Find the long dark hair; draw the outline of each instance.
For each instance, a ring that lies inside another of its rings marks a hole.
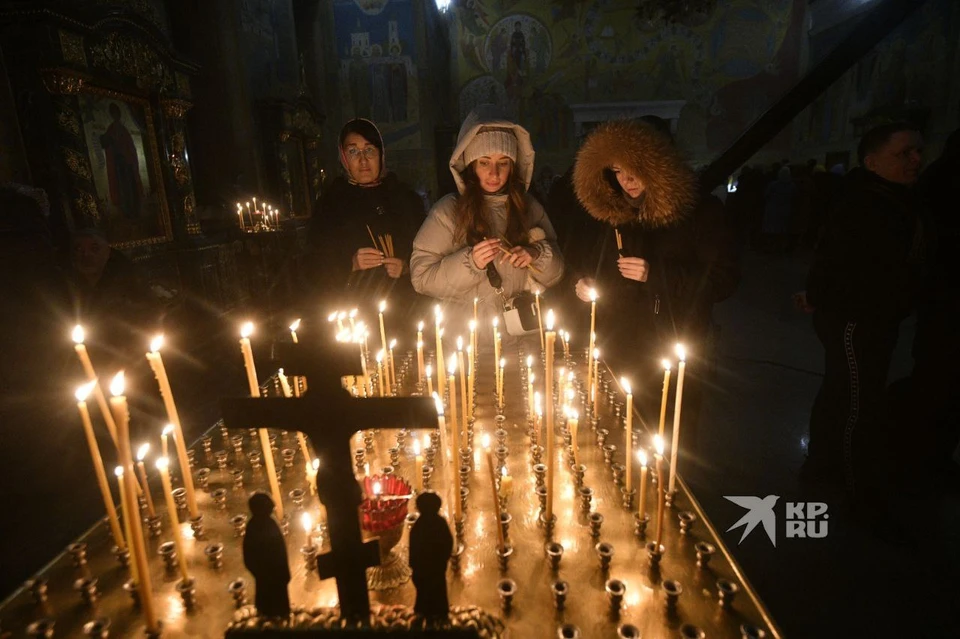
[[[461,175],[464,185],[463,193],[457,199],[455,215],[455,241],[472,245],[485,239],[492,239],[493,232],[485,210],[484,198],[486,194],[481,185],[475,169],[476,160],[465,168]],[[516,164],[511,159],[511,172],[506,186],[507,204],[507,224],[503,237],[513,245],[522,245],[528,241],[528,232],[525,221],[527,217],[526,186],[524,181],[517,170]]]

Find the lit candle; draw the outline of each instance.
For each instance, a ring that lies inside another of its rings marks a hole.
[[[500,345],[498,327],[499,321],[497,317],[494,317],[492,321],[494,348],[494,365],[495,375],[498,375],[498,365],[500,357]]]
[[[662,365],[664,369],[664,377],[662,389],[662,394],[660,415],[659,422],[658,434],[662,437],[664,434],[666,413],[671,373],[671,362],[666,359],[662,360]]]
[[[306,540],[306,546],[308,550],[315,548],[312,534],[313,524],[312,516],[307,511],[301,514],[301,524],[305,532]]]
[[[554,350],[556,334],[554,330],[554,314],[552,309],[547,313],[545,338],[546,350],[545,383],[544,399],[546,410],[546,430],[545,434],[546,442],[547,468],[546,486],[547,490],[546,510],[545,517],[547,522],[552,521],[553,513],[554,479],[555,458],[554,449],[555,444],[554,427],[553,379],[554,373],[553,366]]]
[[[135,584],[138,580],[138,563],[134,555],[133,550],[134,541],[131,532],[130,517],[125,494],[125,484],[123,466],[117,466],[114,471],[118,481],[118,488],[121,504],[121,511],[123,522],[123,531],[126,542],[124,547],[130,550],[130,561],[129,565],[131,577]],[[137,513],[132,516],[136,517]],[[135,512],[138,513],[139,509]]]
[[[593,375],[592,368],[592,362],[590,358],[594,350],[596,337],[595,329],[596,325],[596,305],[598,297],[596,290],[591,288],[589,291],[589,297],[591,301],[590,329],[589,336],[589,347],[587,353],[588,364],[587,379],[587,389],[592,388]]]
[[[512,486],[513,480],[507,471],[506,464],[501,469],[500,492],[500,496],[506,500],[512,493]]]
[[[239,224],[241,231],[245,231],[245,226],[243,216],[243,212],[242,207],[238,202],[237,207],[239,222]]]
[[[468,418],[473,418],[473,414],[474,410],[473,405],[474,401],[475,377],[474,365],[475,361],[472,344],[467,346],[467,359],[468,363],[467,368],[467,391],[468,397],[466,402],[468,413]]]
[[[259,210],[257,203],[257,199],[255,196],[253,199],[253,210],[256,212],[260,211]]]
[[[633,404],[633,396],[631,387],[629,382],[625,377],[621,377],[621,385],[626,395],[625,441],[625,487],[628,492],[632,489],[632,426]]]
[[[545,345],[544,328],[543,317],[541,312],[540,295],[539,287],[534,289],[535,297],[535,301],[541,345],[541,351],[545,350]]]
[[[158,335],[150,342],[150,351],[145,355],[157,380],[169,421],[173,426],[174,438],[189,512],[191,517],[197,517],[199,514],[183,431],[172,391],[160,351],[163,345],[164,339],[162,335]]]
[[[474,325],[477,325],[478,319],[478,304],[479,298],[474,296],[473,301],[473,321]]]
[[[467,404],[468,400],[467,393],[467,371],[465,365],[465,361],[463,349],[463,342],[462,337],[458,337],[456,342],[457,344],[457,352],[458,372],[460,387],[461,413],[463,424],[464,437],[466,437],[468,417],[468,411]]]
[[[675,351],[679,361],[678,366],[677,389],[676,393],[672,439],[670,467],[669,490],[672,494],[675,490],[677,470],[682,401],[686,351],[683,345],[677,343]]]
[[[123,471],[125,513],[129,522],[133,559],[137,565],[137,580],[140,597],[140,606],[144,614],[148,631],[159,631],[159,624],[154,605],[152,588],[141,523],[136,502],[136,480],[134,474],[133,461],[129,437],[129,412],[124,390],[124,377],[121,371],[113,379],[110,389],[113,396],[109,401],[117,428],[119,457]]]
[[[422,384],[424,381],[424,365],[423,342],[423,328],[424,324],[422,321],[418,323],[417,334],[417,351],[418,373],[418,381]]]
[[[535,410],[534,423],[538,441],[542,442],[542,414],[543,416],[542,407],[541,396],[539,391],[535,391],[534,396],[534,412]]]
[[[461,505],[459,496],[460,476],[460,470],[459,463],[455,463],[453,468],[450,467],[452,461],[447,449],[446,436],[447,429],[444,414],[444,408],[443,403],[438,394],[432,392],[438,416],[438,427],[440,434],[441,442],[440,446],[441,462],[441,466],[445,467],[448,479],[446,483],[449,492],[448,497],[448,503],[453,501],[456,520],[462,519]],[[457,460],[459,457],[459,450],[458,443],[454,442],[457,449]]]
[[[528,394],[529,404],[528,408],[531,421],[535,421],[537,404],[537,398],[539,393],[533,390],[534,383],[536,378],[535,373],[528,371]]]
[[[389,361],[390,375],[389,379],[390,383],[391,394],[399,392],[397,385],[395,369],[395,365],[394,350],[397,343],[397,339],[392,339],[389,343]]]
[[[298,339],[297,332],[301,324],[301,319],[297,318],[289,327],[293,343],[296,344],[298,343]]]
[[[497,397],[499,407],[504,405],[503,391],[504,383],[504,378],[506,359],[501,356],[499,366],[499,376],[497,390]]]
[[[458,416],[456,394],[456,381],[455,376],[457,364],[457,359],[456,355],[451,355],[449,365],[449,377],[448,381],[449,399],[449,407],[451,418],[451,429],[457,442],[457,459],[455,463],[459,464],[461,446],[465,446],[465,439],[461,434],[458,420]]]
[[[266,428],[259,428],[258,432],[262,450],[262,455],[278,518],[283,519],[284,513],[272,450],[270,445],[268,432]],[[260,397],[260,390],[250,340],[254,327],[250,321],[242,325],[240,344],[248,381],[250,397]],[[188,474],[188,470],[183,474]]]
[[[382,350],[377,353],[376,358],[378,378],[378,385],[379,397],[383,398],[385,394],[384,387],[384,366],[383,368],[384,351]]]
[[[72,337],[75,344],[75,350],[80,361],[88,382],[94,382],[98,379],[84,342],[85,338],[85,332],[82,326],[77,324],[72,331]],[[115,445],[118,443],[115,422],[103,391],[99,384],[94,384],[93,393],[109,433]]]
[[[96,383],[93,381],[79,387],[75,394],[85,436],[87,441],[97,480],[106,511],[110,528],[116,546],[122,550],[127,547],[122,533],[109,486],[98,444],[93,429],[86,400]]]
[[[599,365],[600,353],[599,349],[593,349],[594,369],[594,383],[593,406],[593,413],[596,420],[599,416],[599,396],[600,392],[599,387]]]
[[[436,305],[434,310],[436,343],[435,360],[437,368],[438,383],[437,389],[442,400],[445,395],[445,386],[446,380],[445,367],[445,363],[443,355],[442,342],[443,332],[441,326],[443,315],[439,305]]]
[[[579,452],[578,435],[579,413],[575,410],[570,409],[568,420],[568,427],[570,431],[574,454],[574,464],[579,465]]]
[[[432,377],[432,365],[427,364],[425,368],[425,371],[428,395],[432,396],[434,394],[433,390]]]
[[[164,428],[161,434],[162,450],[162,457],[168,457],[169,453],[168,446],[168,436],[174,432],[174,426],[168,423]]]
[[[176,505],[172,493],[172,487],[169,472],[169,461],[167,457],[162,457],[156,460],[156,467],[160,474],[165,500],[171,525],[171,530],[176,549],[179,569],[182,577],[185,580],[189,579],[186,563],[186,554],[182,542],[182,538]]]
[[[641,471],[640,488],[638,510],[638,516],[642,519],[645,514],[645,507],[647,487],[647,478],[648,474],[647,459],[647,454],[642,448],[636,453],[641,467]]]
[[[382,300],[379,304],[379,325],[382,348],[385,355],[388,351],[388,345],[385,334],[384,313],[386,309],[386,301]]]
[[[421,448],[419,440],[415,439],[413,443],[413,450],[415,458],[414,475],[414,484],[417,491],[421,492],[423,488],[422,481],[422,468],[423,458],[421,455]]]
[[[348,314],[348,318],[351,328],[351,333],[356,333],[356,323],[355,319],[358,313],[358,309],[354,307]]]
[[[148,452],[150,447],[149,443],[145,443],[139,447],[136,455],[137,461],[137,469],[141,483],[142,492],[144,496],[147,506],[149,517],[155,517],[156,513],[153,500],[151,494],[143,460]]]
[[[308,471],[310,464],[310,456],[306,441],[305,435],[301,431],[297,431],[296,435],[303,458]],[[290,398],[294,396],[288,379],[284,372],[283,367],[278,370],[278,376],[281,386],[282,392],[285,398]]]
[[[657,475],[658,494],[657,513],[656,542],[656,547],[659,551],[662,539],[662,527],[664,516],[665,492],[665,483],[662,471],[662,465],[664,450],[664,441],[658,434],[654,439],[656,452],[655,457],[655,464]]]
[[[528,413],[531,420],[533,419],[534,411],[533,386],[533,380],[532,363],[533,359],[532,356],[528,355],[525,362],[526,366],[528,385]]]
[[[488,434],[483,434],[482,443],[484,449],[489,475],[493,500],[494,514],[495,512],[494,526],[497,532],[498,548],[501,554],[505,551],[505,542],[503,530],[500,521],[500,509],[496,479],[496,475],[493,462],[493,456],[490,447],[490,438]]]

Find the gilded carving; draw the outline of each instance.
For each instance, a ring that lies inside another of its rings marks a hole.
[[[192,219],[195,209],[195,198],[193,192],[187,194],[184,198],[183,203],[183,208],[185,215],[188,219]]]
[[[191,102],[185,100],[175,99],[166,99],[161,101],[161,106],[165,115],[169,118],[174,119],[182,119],[193,105]]]
[[[285,143],[290,139],[291,133],[289,130],[282,130],[279,134],[279,140],[281,143]]]
[[[172,78],[167,68],[155,51],[138,40],[113,32],[105,39],[99,42],[91,48],[92,64],[112,72],[135,78],[140,86],[155,87],[167,87],[172,84]]]
[[[74,201],[74,205],[75,213],[90,220],[96,221],[100,221],[100,213],[96,201],[92,195],[86,192],[80,192]]]
[[[65,162],[72,173],[87,180],[92,178],[91,170],[87,160],[83,155],[69,148],[63,148],[62,152]]]
[[[80,65],[78,66],[87,67],[87,62],[83,44],[83,39],[81,35],[62,30],[59,30],[59,37],[63,59],[65,62]]]
[[[59,110],[57,114],[58,125],[63,129],[78,137],[80,136],[80,122],[73,112],[63,109],[65,110]]]
[[[102,5],[115,5],[132,11],[146,18],[162,30],[165,26],[163,18],[154,2],[147,0],[97,0],[97,4]]]
[[[52,94],[77,94],[83,87],[86,79],[85,75],[69,69],[61,68],[41,68],[39,70],[46,89]]]
[[[181,186],[187,184],[190,180],[190,176],[189,167],[184,157],[185,144],[184,137],[182,132],[176,132],[171,139],[171,146],[170,165],[177,183]]]

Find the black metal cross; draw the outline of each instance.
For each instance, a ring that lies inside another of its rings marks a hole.
[[[229,428],[251,428],[272,427],[303,432],[310,438],[321,460],[317,478],[317,494],[327,510],[331,552],[317,558],[321,578],[336,578],[341,614],[345,618],[366,619],[371,614],[365,568],[379,564],[377,541],[363,542],[358,511],[364,497],[354,475],[350,442],[355,433],[365,428],[396,429],[437,429],[437,414],[434,400],[424,397],[398,398],[353,398],[341,385],[340,376],[359,373],[357,348],[343,345],[317,346],[306,345],[302,338],[300,344],[282,343],[276,345],[276,353],[280,364],[288,374],[306,376],[310,390],[299,398],[223,398],[220,404],[225,425]]]

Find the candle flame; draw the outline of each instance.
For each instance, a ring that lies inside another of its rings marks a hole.
[[[302,319],[298,318],[289,326],[290,331],[296,332],[299,328],[301,324],[301,320]]]
[[[685,362],[686,352],[685,348],[682,344],[678,343],[675,347],[675,352],[678,358],[681,362]]]
[[[240,332],[242,338],[248,338],[252,335],[254,328],[253,322],[247,322],[242,325],[241,330],[241,334]]]
[[[490,448],[490,435],[485,433],[482,438],[482,447],[486,450]]]
[[[463,350],[463,340],[462,336],[458,336],[456,340],[457,348],[457,350]]]
[[[340,311],[337,316],[337,319],[342,320],[345,318],[346,318],[346,312],[342,311]]]
[[[588,293],[591,302],[596,302],[597,298],[598,300],[598,295],[596,289],[591,288]]]
[[[356,317],[358,313],[358,309],[354,308],[349,313],[348,317],[352,319]]]
[[[169,423],[163,428],[162,433],[163,436],[167,436],[173,433],[174,431],[174,425]]]
[[[505,358],[501,358],[500,361],[500,368],[504,368],[506,363],[506,359]]]
[[[508,475],[507,469],[505,465],[501,467],[501,473],[502,477],[507,477]]]
[[[471,319],[468,324],[469,328],[469,330],[471,333],[475,332],[476,328],[476,321]]]
[[[456,355],[451,355],[450,359],[450,363],[448,367],[450,375],[452,375],[455,373],[457,365],[457,359]]]
[[[467,353],[470,354],[473,352],[473,348],[472,345],[468,345],[466,349]]]
[[[418,349],[422,349],[424,344],[425,343],[421,340],[417,342],[417,347]]]
[[[494,317],[492,321],[492,324],[495,329],[497,328],[499,324],[499,320],[498,317]]]
[[[444,408],[443,403],[437,392],[434,392],[433,395],[438,416],[442,417],[444,414]]]
[[[579,420],[579,413],[576,409],[571,409],[570,412],[570,418],[574,420]]]
[[[157,353],[162,347],[164,343],[164,334],[158,334],[151,340],[150,345],[150,349],[151,353]]]
[[[420,456],[421,452],[421,448],[420,441],[418,440],[414,440],[413,443],[413,451],[415,456]]]
[[[541,405],[541,396],[539,391],[535,391],[534,396],[534,400],[535,406],[539,412],[539,410]]]
[[[333,312],[329,314],[327,318],[328,322],[332,322],[336,320],[338,313],[337,311],[333,311]]]
[[[422,332],[424,327],[424,323],[423,321],[419,321],[417,325],[417,328],[418,332]]]
[[[434,308],[434,314],[435,318],[440,318],[442,317],[442,313],[441,308],[439,304],[436,304]]]
[[[424,434],[423,439],[423,446],[425,449],[430,447],[431,443],[431,439],[429,434]]]
[[[428,378],[432,377],[432,366],[431,364],[427,364],[425,368],[425,374]]]
[[[535,381],[536,377],[536,375],[535,374],[531,372],[529,375],[529,380],[531,384]]]
[[[397,344],[397,340],[395,339],[391,339],[389,343],[389,348],[391,351],[395,348]]]
[[[595,348],[593,352],[593,356],[595,360],[599,360],[600,356],[600,350],[597,348]]]
[[[78,402],[84,402],[92,391],[96,384],[96,380],[95,380],[83,385],[79,386],[75,392],[75,396]]]
[[[309,534],[313,527],[313,522],[310,513],[304,512],[301,516],[301,525],[303,526],[305,533]]]
[[[532,355],[528,355],[526,358],[526,366],[528,369],[532,367],[533,359]]]
[[[113,396],[121,396],[124,392],[125,382],[123,370],[115,375],[110,384],[110,391]]]
[[[549,309],[546,318],[546,327],[548,331],[553,331],[555,321],[555,317],[553,309]]]
[[[72,331],[72,337],[73,341],[77,344],[83,344],[85,337],[85,331],[81,325],[76,324]]]
[[[672,365],[671,361],[665,358],[662,361],[662,365],[665,370],[667,371],[671,370],[672,366]]]
[[[662,437],[658,434],[659,435],[654,436],[654,444],[657,454],[662,457],[664,453],[664,442]]]
[[[534,287],[534,292],[536,297],[540,297],[539,296],[541,292],[539,288],[540,287]]]
[[[114,472],[116,477],[120,478],[123,477],[124,471],[124,470],[123,466],[116,466]]]
[[[378,364],[382,362],[384,357],[384,353],[382,349],[376,353],[376,360]]]
[[[138,449],[136,455],[138,461],[143,461],[149,451],[150,445],[149,443],[143,443]]]
[[[637,457],[640,465],[644,467],[647,466],[648,461],[646,451],[640,448],[637,453]]]
[[[382,489],[381,484],[379,481],[375,481],[372,488],[374,496],[379,496],[381,493]]]
[[[320,462],[319,458],[314,458],[311,463],[312,467],[315,472],[319,469],[320,463]]]
[[[157,469],[162,471],[167,469],[169,466],[169,459],[166,457],[161,457],[156,460],[155,465]]]
[[[621,377],[620,383],[626,395],[631,395],[632,391],[631,386],[629,382],[625,377]]]
[[[382,313],[386,310],[386,302],[387,301],[383,300],[379,302],[379,312]]]

